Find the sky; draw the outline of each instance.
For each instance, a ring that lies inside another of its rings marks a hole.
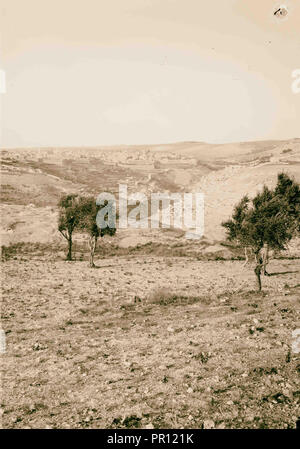
[[[1,143],[2,147],[65,146],[87,146],[165,143],[181,141],[204,141],[214,143],[291,138],[300,137],[300,94],[292,91],[293,71],[300,69],[300,0],[281,2],[269,0],[7,0],[0,0],[0,83]],[[287,7],[288,14],[280,19],[273,12],[282,4]]]

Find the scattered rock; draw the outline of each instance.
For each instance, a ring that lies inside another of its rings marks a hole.
[[[203,429],[213,429],[215,428],[215,424],[213,420],[209,419],[205,420],[204,419],[203,425]]]

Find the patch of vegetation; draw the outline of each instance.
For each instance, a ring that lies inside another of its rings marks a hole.
[[[193,303],[201,302],[207,304],[211,302],[211,299],[207,296],[193,296],[179,295],[166,289],[161,288],[153,291],[146,299],[146,303],[156,304],[164,306],[172,305],[195,304]]]
[[[41,256],[52,255],[56,254],[63,249],[62,245],[53,243],[42,243],[36,242],[38,243],[26,242],[20,242],[12,244],[8,245],[9,246],[2,245],[1,250],[1,259],[3,263],[12,259],[17,259],[23,256]]]

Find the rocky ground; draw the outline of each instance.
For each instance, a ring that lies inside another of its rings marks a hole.
[[[256,293],[253,268],[238,261],[198,261],[189,257],[173,258],[148,256],[107,258],[96,261],[98,268],[89,270],[86,261],[67,262],[54,258],[22,256],[3,262],[2,326],[6,334],[6,354],[2,354],[2,427],[7,428],[224,428],[294,428],[299,417],[299,361],[291,333],[299,326],[300,260],[272,260],[269,269],[273,276],[263,278],[263,293]]]

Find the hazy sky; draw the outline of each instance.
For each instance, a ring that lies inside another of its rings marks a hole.
[[[3,146],[50,146],[155,143],[191,140],[220,142],[300,137],[300,95],[292,92],[292,71],[300,68],[300,0],[277,2],[273,0],[28,0],[0,0],[1,24],[1,41],[0,68],[6,73],[6,93],[0,95],[2,140]],[[289,15],[280,20],[273,16],[274,9],[283,3],[288,6]]]

